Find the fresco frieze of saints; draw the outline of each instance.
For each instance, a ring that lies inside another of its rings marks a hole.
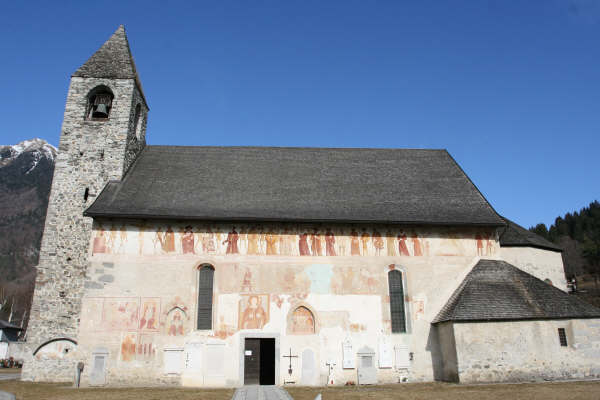
[[[392,227],[372,228],[348,226],[340,227],[283,226],[275,227],[244,225],[203,225],[181,224],[163,225],[112,223],[96,223],[91,245],[93,254],[114,254],[167,255],[172,254],[195,255],[298,256],[326,257],[345,256],[378,256],[399,257],[454,256],[490,256],[497,252],[497,240],[493,230],[475,230],[471,233],[454,233],[450,231],[438,233],[422,232],[417,229]]]

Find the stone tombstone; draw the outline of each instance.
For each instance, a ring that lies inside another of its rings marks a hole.
[[[350,338],[346,338],[342,343],[343,353],[343,361],[342,365],[343,369],[352,369],[356,368],[355,358],[352,347],[352,342]]]
[[[109,353],[107,349],[103,348],[97,348],[92,353],[92,361],[90,375],[90,385],[94,386],[105,385],[106,383],[106,366]]]
[[[186,371],[195,372],[202,372],[202,343],[187,343],[185,346],[185,367]]]
[[[219,377],[224,376],[225,372],[225,344],[221,343],[207,343],[205,347],[205,360],[204,371],[206,376],[210,376]]]
[[[379,368],[393,368],[393,360],[394,356],[392,347],[386,338],[382,337],[379,343],[379,355],[378,359],[379,361]]]
[[[409,347],[406,345],[395,345],[395,367],[398,369],[406,369],[410,368],[410,358]]]
[[[178,374],[182,372],[184,362],[183,364],[184,348],[169,347],[171,348],[164,348],[164,374]]]
[[[317,385],[318,372],[314,352],[310,349],[305,349],[302,353],[302,366],[300,383],[301,385],[312,386]]]
[[[375,351],[369,347],[365,346],[358,350],[357,354],[359,362],[358,365],[358,385],[377,384],[377,369],[375,365]]]

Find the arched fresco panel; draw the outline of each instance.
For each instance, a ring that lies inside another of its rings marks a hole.
[[[298,306],[293,312],[291,318],[289,322],[288,333],[298,335],[309,335],[315,333],[315,321],[314,316],[308,308],[303,306]]]

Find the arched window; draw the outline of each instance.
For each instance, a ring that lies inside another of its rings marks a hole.
[[[133,131],[135,135],[138,140],[140,139],[141,131],[141,106],[139,103],[136,107],[135,111],[134,122]]]
[[[212,329],[212,313],[213,291],[213,286],[214,268],[210,265],[204,265],[199,268],[198,302],[197,313],[197,329],[202,330],[207,330]]]
[[[404,292],[401,272],[397,270],[393,270],[388,273],[388,276],[391,317],[392,333],[401,333],[406,332],[405,307],[404,304]]]
[[[86,118],[90,120],[104,120],[108,119],[112,108],[113,94],[107,86],[98,86],[91,91],[88,96],[88,104],[86,114]]]

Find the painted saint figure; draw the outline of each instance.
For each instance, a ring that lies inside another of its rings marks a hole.
[[[117,248],[117,228],[114,223],[111,226],[110,230],[108,231],[107,244],[106,242],[107,252],[110,253],[114,253]]]
[[[183,254],[193,254],[195,253],[194,248],[194,236],[193,232],[192,227],[188,225],[184,228],[182,238],[181,236],[181,241]]]
[[[416,256],[422,256],[423,254],[421,246],[421,243],[416,233],[414,231],[411,237],[411,240],[413,244],[413,255]]]
[[[405,233],[400,233],[397,238],[399,239],[398,244],[399,254],[403,256],[410,256],[406,242],[407,237]]]
[[[96,236],[94,239],[93,248],[93,254],[100,253],[106,253],[107,251],[106,245],[105,232],[102,226],[99,226],[97,231]]]
[[[168,253],[170,252],[174,252],[175,250],[175,240],[174,233],[171,227],[169,225],[166,230],[164,236],[164,241],[162,242],[163,250],[164,251]]]
[[[386,237],[387,253],[388,256],[395,256],[395,240],[394,235],[389,229],[386,233]]]
[[[299,237],[299,250],[300,256],[310,256],[310,253],[308,243],[308,234],[306,233],[302,233]]]
[[[244,311],[241,318],[241,324],[240,329],[262,329],[266,323],[267,316],[265,311],[261,304],[261,300],[257,295],[253,295],[248,298],[247,308]]]
[[[128,362],[133,360],[135,356],[136,349],[135,338],[135,333],[127,333],[124,338],[121,345],[121,355],[122,361]]]
[[[283,255],[292,255],[293,238],[292,237],[289,232],[288,228],[284,228],[284,229],[281,235],[279,235],[279,244],[280,254]]]
[[[259,238],[260,234],[255,227],[252,227],[249,231],[247,235],[248,244],[247,253],[249,255],[258,255],[259,253]]]
[[[269,255],[277,255],[276,243],[277,241],[277,235],[272,234],[274,233],[268,232],[265,237],[266,243],[266,254]]]
[[[180,310],[179,309],[175,309],[172,313],[173,314],[171,320],[170,327],[169,325],[168,335],[173,336],[183,336],[184,334],[183,325],[183,321],[181,315],[182,314]]]
[[[144,233],[147,227],[146,227],[145,223],[143,223],[136,225],[138,228],[138,240],[139,254],[141,255],[143,254],[144,238]]]
[[[335,237],[331,230],[327,229],[325,236],[326,248],[326,255],[329,256],[336,256],[335,247]]]
[[[212,232],[210,227],[207,227],[207,231],[205,235],[203,236],[202,240],[202,244],[203,252],[206,253],[214,253],[215,251],[215,246],[214,235]]]
[[[120,241],[118,251],[118,253],[125,253],[125,248],[124,248],[127,241],[127,231],[126,224],[124,223],[120,226],[119,233],[119,237]]]
[[[491,235],[488,233],[484,235],[486,242],[486,255],[492,255],[494,250],[493,246],[493,242],[491,239]]]
[[[381,251],[384,247],[384,243],[380,233],[376,230],[374,230],[372,238],[373,240],[373,245],[376,250],[377,256],[381,255]]]
[[[477,248],[477,255],[479,256],[483,256],[483,242],[481,234],[477,233],[475,236]]]
[[[227,237],[225,241],[223,241],[223,244],[227,243],[227,247],[226,254],[238,254],[238,234],[235,229],[235,225],[233,228],[232,226],[232,231],[229,232]]]
[[[359,256],[360,254],[360,244],[358,234],[354,228],[351,232],[351,255],[355,255]]]
[[[250,270],[249,269],[245,272],[244,276],[243,281],[241,285],[241,291],[244,292],[251,292],[252,290],[252,286],[251,281],[252,275]]]
[[[360,238],[361,238],[362,245],[363,255],[368,255],[368,244],[370,237],[369,233],[366,230],[366,228],[363,228],[363,231]]]
[[[156,306],[154,305],[150,306],[147,302],[144,306],[144,311],[140,320],[139,329],[156,329],[156,321],[155,317],[156,313]]]
[[[311,245],[312,255],[315,256],[322,256],[321,238],[317,228],[314,228],[314,232],[311,236]]]

